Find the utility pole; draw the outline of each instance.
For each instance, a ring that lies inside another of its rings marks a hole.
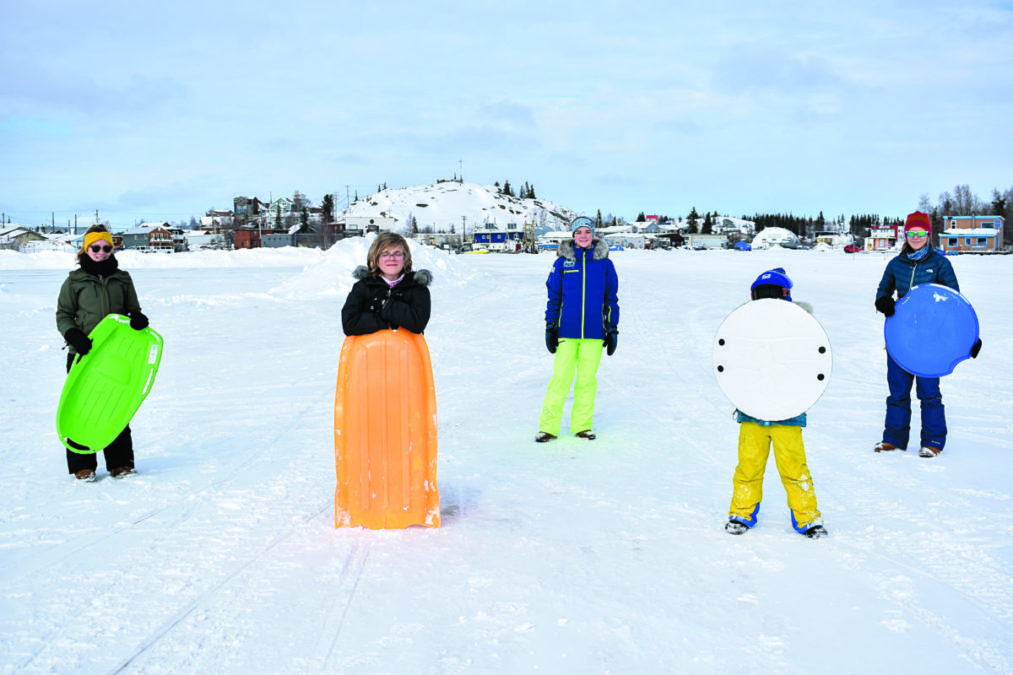
[[[459,180],[463,185],[463,160],[459,159]]]

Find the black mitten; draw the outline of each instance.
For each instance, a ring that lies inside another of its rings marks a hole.
[[[876,309],[887,317],[893,316],[895,312],[895,301],[892,296],[883,296],[876,299],[875,304]]]
[[[558,345],[558,327],[551,323],[547,323],[545,333],[545,343],[547,348],[550,353],[555,353]]]
[[[972,358],[977,358],[982,346],[982,342],[980,337],[972,347],[970,353]]]
[[[135,330],[142,330],[149,326],[149,319],[139,310],[135,310],[129,314],[130,320],[130,326]]]
[[[67,343],[81,356],[86,355],[91,350],[92,342],[83,331],[76,327],[71,327],[64,336]]]

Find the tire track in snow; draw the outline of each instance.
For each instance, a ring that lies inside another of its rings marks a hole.
[[[178,625],[200,607],[206,605],[208,600],[227,585],[237,576],[262,558],[279,544],[293,536],[298,531],[325,513],[330,513],[333,504],[328,500],[323,506],[303,518],[299,527],[284,530],[273,537],[266,546],[237,566],[216,584],[193,599],[146,637],[131,654],[113,669],[112,673],[120,673],[172,631]]]

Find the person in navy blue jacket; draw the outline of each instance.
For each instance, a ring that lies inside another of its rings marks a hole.
[[[884,429],[882,439],[873,449],[877,452],[906,450],[909,440],[911,415],[910,394],[913,382],[917,382],[916,393],[920,401],[921,415],[921,445],[920,456],[929,458],[937,456],[944,448],[947,430],[938,378],[916,376],[902,369],[887,352],[887,376],[889,391]],[[931,220],[927,214],[917,211],[908,215],[904,227],[905,243],[900,253],[888,263],[877,290],[875,308],[888,318],[895,313],[895,292],[899,300],[914,286],[927,283],[937,283],[959,291],[958,281],[950,261],[932,246],[931,239]],[[982,345],[979,339],[972,348],[972,356],[976,357]]]
[[[619,314],[617,273],[608,255],[608,244],[602,239],[595,238],[594,222],[586,217],[578,217],[571,224],[572,239],[560,243],[552,270],[546,283],[548,294],[545,336],[548,352],[555,354],[554,367],[539,420],[539,431],[535,439],[538,443],[549,441],[559,436],[563,406],[573,384],[573,404],[571,412],[571,431],[580,438],[593,440],[592,423],[597,385],[596,374],[603,350],[611,356],[617,348]]]

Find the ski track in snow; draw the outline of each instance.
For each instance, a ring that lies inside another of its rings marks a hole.
[[[542,342],[545,283],[552,256],[456,256],[416,249],[417,266],[433,269],[433,318],[426,335],[433,358],[439,419],[442,528],[378,531],[333,529],[332,402],[341,334],[338,313],[367,242],[352,241],[328,251],[206,256],[124,260],[166,349],[155,388],[133,422],[139,474],[118,482],[107,477],[100,458],[100,481],[82,486],[70,480],[52,422],[64,375],[64,351],[53,321],[55,297],[66,272],[50,262],[0,270],[3,422],[0,438],[9,456],[0,473],[0,667],[1,672],[882,672],[1010,672],[1013,667],[1012,503],[1009,464],[1013,370],[1004,358],[1013,342],[1001,280],[1008,277],[1009,258],[954,258],[961,287],[978,309],[985,346],[978,360],[962,364],[942,383],[951,439],[939,460],[918,459],[916,452],[875,455],[886,390],[881,321],[870,305],[886,257],[802,252],[613,252],[620,279],[621,335],[616,356],[602,358],[593,443],[568,436],[543,446],[531,442],[553,359]],[[748,285],[759,272],[783,264],[831,338],[835,367],[827,391],[811,411],[803,435],[829,538],[811,542],[792,531],[773,459],[769,462],[759,526],[740,538],[723,533],[739,430],[710,370],[713,335],[724,316],[748,298]]]

